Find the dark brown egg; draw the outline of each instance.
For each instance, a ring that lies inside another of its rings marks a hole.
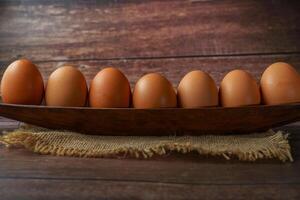
[[[176,93],[170,82],[163,76],[157,73],[151,73],[146,75],[139,79],[135,86],[133,94],[133,106],[136,108],[167,108],[176,107],[177,105]]]
[[[227,107],[234,107],[260,104],[261,99],[260,96],[260,92],[259,87],[256,81],[253,76],[249,73],[243,70],[234,70],[230,72],[223,78],[223,79],[220,86],[220,101],[222,106]]]
[[[5,103],[17,104],[38,105],[40,104],[43,98],[44,90],[44,86],[42,77],[37,67],[33,63],[26,59],[21,59],[15,61],[8,66],[3,75],[1,82],[1,89],[2,101]]]
[[[108,108],[125,108],[130,106],[130,101],[131,91],[129,82],[125,75],[119,70],[113,67],[109,67],[102,70],[96,75],[92,81],[90,86],[89,97],[89,102],[91,107]]]
[[[218,90],[216,85],[214,81],[210,76],[210,75],[202,71],[197,70],[187,73],[180,82],[177,90],[178,102],[178,103],[180,107],[189,108],[194,108],[206,106],[217,106],[218,104]]]
[[[290,65],[286,63],[281,62],[277,62],[269,66],[264,72],[260,81],[263,101],[263,103],[273,105],[278,104],[291,103],[300,102],[300,76],[298,72]]]
[[[46,105],[51,106],[77,107],[81,107],[85,106],[88,92],[87,86],[85,78],[81,72],[76,68],[72,66],[63,66],[54,71],[49,77],[46,88],[46,92],[45,97]]]

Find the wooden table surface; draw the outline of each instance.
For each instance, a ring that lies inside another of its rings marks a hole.
[[[186,0],[178,1],[98,1],[94,0],[60,1],[15,0],[11,1],[0,1],[0,69],[1,77],[8,63],[18,58],[25,57],[31,59],[38,65],[46,81],[52,71],[64,63],[75,63],[90,81],[97,72],[106,66],[117,66],[128,76],[132,87],[139,77],[148,72],[161,72],[176,86],[185,73],[194,69],[200,69],[210,73],[218,84],[227,71],[237,68],[249,70],[258,80],[266,67],[275,61],[283,61],[293,64],[300,72],[300,4],[295,1],[191,1]],[[295,162],[283,164],[277,161],[261,161],[254,163],[224,160],[220,158],[211,158],[201,157],[195,154],[186,155],[172,154],[161,158],[157,157],[150,160],[128,159],[88,159],[37,155],[22,149],[7,149],[0,146],[0,199],[75,199],[83,198],[92,199],[300,199],[300,122],[279,128],[291,132],[290,141]],[[19,123],[5,118],[0,118],[0,130],[11,130],[17,127]]]

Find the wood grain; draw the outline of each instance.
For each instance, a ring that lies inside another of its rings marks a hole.
[[[71,199],[75,196],[79,198],[102,199],[187,199],[265,199],[298,199],[300,194],[299,185],[300,176],[299,167],[299,156],[294,157],[296,162],[283,164],[275,161],[262,161],[254,163],[242,163],[234,160],[228,161],[209,159],[193,154],[184,155],[174,154],[163,157],[159,157],[148,160],[138,159],[95,159],[64,157],[57,157],[33,154],[23,149],[5,149],[0,147],[0,193],[2,198],[7,199],[54,199],[62,198]],[[299,126],[289,126],[284,129],[292,133],[294,149],[300,149]]]
[[[214,79],[218,85],[224,76],[230,71],[239,68],[249,71],[259,82],[261,75],[266,68],[273,63],[281,61],[291,63],[300,73],[300,54],[292,54],[288,55],[282,54],[277,55],[267,55],[245,56],[223,56],[205,57],[183,58],[173,58],[163,59],[159,58],[155,59],[128,59],[106,60],[95,60],[73,61],[51,62],[36,62],[43,76],[45,82],[46,82],[50,74],[59,67],[65,64],[73,64],[77,65],[79,70],[82,71],[89,83],[100,70],[108,66],[113,66],[119,68],[126,75],[130,82],[132,90],[134,85],[138,79],[147,73],[156,72],[163,74],[170,80],[174,87],[177,87],[182,77],[191,70],[202,70],[208,72]],[[2,75],[9,63],[3,61],[0,65],[0,78]]]
[[[14,130],[15,129],[19,126],[20,122],[6,118],[0,116],[0,135],[2,131]]]
[[[299,168],[300,164],[299,156],[295,158],[295,163],[281,163],[278,161],[259,161],[254,163],[244,162],[240,162],[236,160],[226,161],[222,158],[218,159],[212,159],[196,154],[189,154],[183,155],[174,153],[167,156],[153,158],[148,160],[140,159],[111,159],[103,158],[99,159],[87,158],[57,157],[49,155],[38,155],[23,149],[5,149],[1,146],[0,150],[1,160],[0,171],[0,180],[5,178],[16,179],[30,179],[77,180],[121,181],[136,182],[147,182],[171,184],[199,184],[203,185],[207,184],[216,185],[243,185],[292,184],[299,184],[300,176]],[[293,148],[300,148],[300,142],[298,141],[294,144]]]
[[[35,61],[56,60],[109,59],[114,58],[138,58],[190,56],[257,54],[284,53],[291,53],[300,52],[299,28],[300,24],[299,2],[295,1],[236,1],[201,1],[194,4],[190,1],[169,0],[165,1],[140,1],[136,2],[128,1],[105,1],[101,3],[97,1],[35,1],[1,1],[0,8],[0,61],[10,61],[18,57],[26,57]]]
[[[300,120],[300,103],[281,105],[260,105],[229,108],[220,107],[198,108],[189,109],[181,108],[138,109],[130,108],[105,108],[105,109],[85,107],[59,107],[39,106],[8,104],[0,103],[0,115],[6,117],[42,127],[57,129],[66,129],[88,134],[105,135],[159,135],[182,135],[187,134],[192,135],[213,134],[242,133],[247,133],[263,131],[276,127]]]
[[[275,61],[285,61],[291,63],[300,71],[300,3],[296,1],[282,1],[278,0],[266,1],[199,1],[195,3],[188,1],[171,0],[161,1],[132,1],[128,0],[114,1],[75,1],[1,0],[0,5],[0,78],[8,63],[19,57],[27,57],[37,63],[46,81],[50,73],[59,66],[65,63],[77,63],[89,82],[98,71],[104,67],[110,65],[120,68],[128,77],[132,86],[143,74],[154,71],[164,74],[176,86],[185,73],[194,69],[201,69],[210,73],[218,84],[227,71],[237,68],[247,69],[258,79],[265,68]],[[281,164],[275,161],[268,161],[252,163],[242,163],[235,161],[212,160],[196,155],[170,155],[166,157],[147,160],[115,159],[83,159],[37,155],[21,149],[5,149],[0,146],[0,199],[72,199],[76,198],[99,199],[244,199],[299,199],[299,185],[300,175],[299,168],[300,150],[299,123],[279,128],[291,132],[290,139],[295,163]],[[1,131],[17,127],[18,122],[0,118]]]
[[[24,200],[47,199],[74,199],[75,196],[78,199],[126,199],[130,200],[135,199],[143,199],[147,200],[160,199],[164,200],[173,199],[179,200],[182,199],[188,199],[192,200],[197,199],[254,199],[258,200],[271,199],[286,199],[295,200],[299,199],[300,184],[266,185],[220,185],[168,184],[151,183],[119,181],[109,181],[63,180],[15,179],[1,179],[0,184],[0,189],[1,197],[7,200],[24,199]]]

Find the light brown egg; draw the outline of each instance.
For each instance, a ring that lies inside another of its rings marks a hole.
[[[176,93],[170,82],[163,76],[157,73],[151,73],[146,75],[139,79],[135,86],[133,94],[133,106],[136,108],[167,108],[176,107],[177,105]]]
[[[119,70],[113,67],[109,67],[102,70],[96,75],[92,81],[90,86],[89,97],[89,102],[91,107],[108,108],[125,108],[130,106],[131,91],[129,82],[125,75]]]
[[[17,104],[38,105],[40,104],[43,98],[44,90],[44,86],[42,77],[37,67],[33,63],[28,60],[24,59],[20,59],[15,61],[8,66],[3,75],[1,82],[1,89],[2,101],[5,103]]]
[[[81,107],[85,106],[88,91],[86,82],[85,78],[81,72],[76,68],[72,66],[64,66],[55,70],[49,77],[46,88],[45,99],[46,105],[51,106],[75,107]]]
[[[300,76],[298,72],[290,65],[286,63],[282,62],[278,62],[271,65],[266,69],[262,75],[260,83],[261,87],[263,103],[272,105],[279,104],[289,103],[300,102]]]
[[[214,81],[209,74],[206,73],[202,71],[196,70],[197,71],[192,71],[185,75],[181,81],[180,82],[177,90],[177,94],[179,107],[190,108],[194,108],[206,106],[217,106],[218,104],[218,90],[216,85]]]
[[[249,73],[245,71],[241,70],[234,70],[230,72],[229,72],[223,79],[220,86],[220,102],[222,106],[227,107],[234,107],[260,104],[261,99],[260,96],[260,92],[259,87],[256,81],[253,76]]]

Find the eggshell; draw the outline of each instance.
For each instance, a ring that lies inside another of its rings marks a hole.
[[[179,107],[190,108],[194,108],[206,106],[217,106],[218,104],[218,90],[216,85],[214,81],[209,74],[206,73],[202,71],[196,70],[197,71],[192,71],[185,75],[181,81],[180,82],[177,90],[177,94]]]
[[[90,106],[94,107],[105,108],[122,108],[129,107],[130,103],[131,90],[129,82],[125,75],[118,69],[111,67],[109,67],[102,70],[96,75],[92,81],[90,86],[89,99]]]
[[[135,86],[133,94],[133,106],[136,108],[157,108],[176,107],[177,105],[176,93],[170,82],[163,76],[159,74],[155,73],[151,73],[146,75],[139,79]]]
[[[223,78],[223,79],[220,86],[220,101],[222,106],[227,107],[234,107],[252,105],[260,104],[261,99],[259,87],[254,78],[251,74],[245,71],[241,70],[234,70],[230,72]]]
[[[37,67],[33,63],[26,59],[21,59],[15,61],[8,66],[3,75],[1,82],[1,89],[2,101],[5,103],[18,104],[39,105],[43,98],[44,90],[44,86],[42,77]]]
[[[72,66],[64,66],[55,70],[49,77],[46,88],[46,92],[45,97],[46,105],[51,106],[77,107],[85,106],[88,91],[86,82],[85,78],[81,72],[76,68]]]
[[[290,65],[286,63],[282,62],[278,62],[271,65],[266,69],[262,75],[260,83],[261,87],[263,103],[272,105],[279,104],[289,103],[300,102],[300,76],[298,72]]]

